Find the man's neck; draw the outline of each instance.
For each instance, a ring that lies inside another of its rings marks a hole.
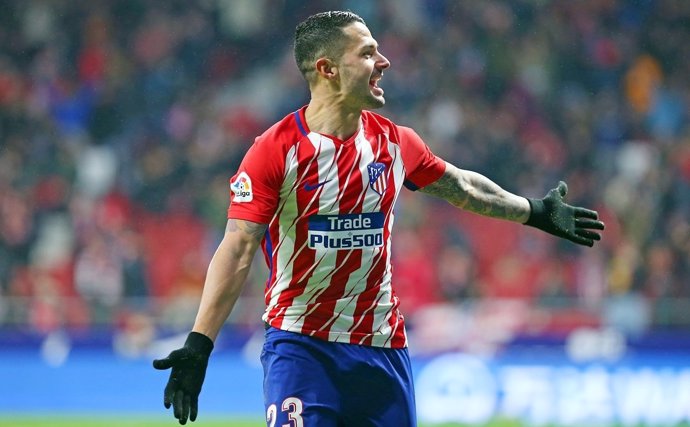
[[[361,110],[351,110],[343,107],[342,102],[337,99],[327,99],[312,97],[312,98],[305,112],[305,117],[309,130],[315,132],[336,137],[342,140],[348,139],[358,131],[360,123],[361,114]]]

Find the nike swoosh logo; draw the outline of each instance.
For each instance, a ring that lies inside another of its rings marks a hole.
[[[304,186],[304,190],[307,191],[311,191],[315,190],[320,187],[331,181],[332,180],[329,180],[313,185],[308,184],[310,183],[305,183]]]

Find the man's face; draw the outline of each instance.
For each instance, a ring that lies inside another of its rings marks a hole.
[[[345,36],[343,55],[338,61],[340,76],[340,90],[347,104],[355,108],[361,109],[380,108],[385,104],[384,91],[378,86],[378,82],[381,78],[384,70],[390,66],[390,62],[378,50],[378,44],[364,24],[356,22],[343,29]]]

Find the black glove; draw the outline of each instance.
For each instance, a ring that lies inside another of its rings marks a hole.
[[[187,418],[195,422],[198,411],[198,398],[205,376],[209,357],[214,345],[212,340],[205,335],[195,332],[190,332],[183,347],[173,351],[165,359],[157,359],[153,361],[153,368],[161,370],[172,369],[169,379],[164,391],[164,406],[169,409],[172,403],[175,418],[177,418],[180,424],[186,424]]]
[[[574,207],[564,203],[563,199],[567,193],[567,183],[560,181],[557,188],[551,189],[543,199],[528,199],[531,209],[530,217],[525,224],[535,227],[552,234],[569,240],[575,243],[592,247],[595,240],[601,240],[601,235],[597,232],[591,230],[602,230],[606,227],[603,222],[598,220],[598,212],[579,207]]]

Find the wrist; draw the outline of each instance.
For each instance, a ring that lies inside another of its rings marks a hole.
[[[193,331],[189,333],[185,342],[185,346],[207,356],[209,356],[214,347],[214,343],[210,338],[203,334]]]
[[[538,199],[526,198],[529,204],[530,208],[530,212],[527,220],[524,224],[530,226],[537,227],[541,224],[543,216],[545,212],[545,207],[544,203],[542,199]]]

